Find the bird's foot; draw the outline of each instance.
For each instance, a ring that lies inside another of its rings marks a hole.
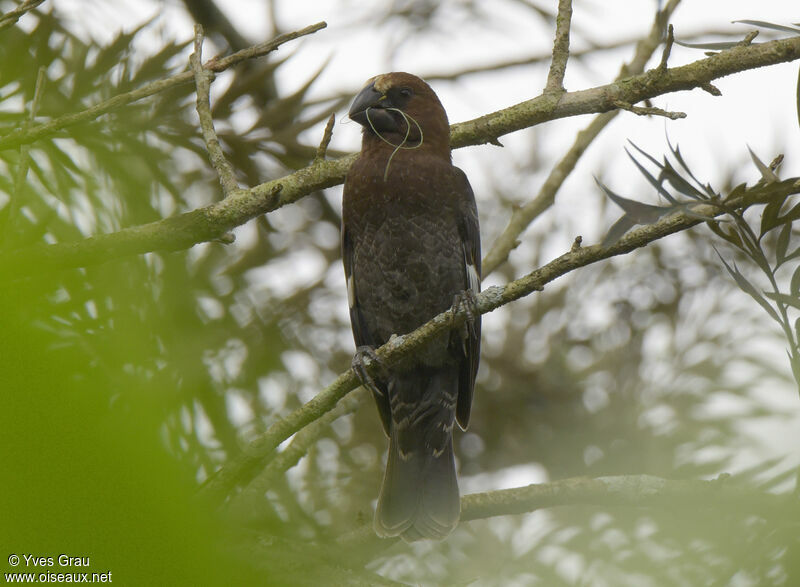
[[[386,371],[385,366],[373,347],[365,345],[357,347],[351,363],[351,367],[363,385],[372,392],[377,395],[383,396],[384,392],[379,388],[372,376],[368,373],[368,368],[373,364],[377,365],[381,374],[382,378]]]
[[[475,324],[480,315],[478,310],[476,293],[471,288],[458,293],[454,296],[453,307],[456,313],[464,312],[465,316],[465,325],[469,333],[475,331]]]

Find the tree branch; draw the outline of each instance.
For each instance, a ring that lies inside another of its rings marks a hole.
[[[196,89],[196,108],[204,141],[211,165],[216,170],[225,198],[229,196],[240,188],[235,178],[234,170],[223,153],[214,125],[210,104],[210,85],[215,75],[202,65],[202,48],[204,37],[202,25],[195,24],[194,52],[190,55],[190,66],[194,76]]]
[[[546,96],[540,96],[499,111],[465,122],[456,124],[452,127],[451,144],[456,148],[471,145],[486,144],[502,136],[543,122],[581,114],[608,112],[616,108],[614,104],[618,99],[632,104],[661,95],[677,91],[690,90],[719,78],[751,69],[800,59],[800,36],[759,44],[744,46],[738,46],[684,66],[663,70],[658,68],[602,86],[590,89],[565,93],[554,108]]]
[[[560,94],[565,91],[563,84],[569,54],[570,32],[570,28],[572,13],[572,0],[559,0],[558,7],[558,13],[556,19],[556,29],[552,59],[544,92]]]
[[[191,82],[194,78],[193,71],[185,71],[179,74],[153,82],[135,90],[114,96],[83,111],[63,116],[27,129],[19,129],[0,137],[0,150],[13,148],[42,139],[70,126],[95,119],[120,107],[183,84]],[[328,25],[324,22],[320,22],[297,31],[280,35],[273,40],[255,45],[222,58],[212,58],[203,67],[217,74],[245,60],[261,57],[277,49],[282,45],[292,40],[317,32]]]
[[[737,484],[724,475],[714,480],[674,480],[648,475],[623,475],[593,478],[578,477],[508,489],[466,495],[461,498],[461,522],[505,515],[529,513],[546,508],[577,505],[663,508],[674,509],[683,507],[684,512],[702,505],[703,510],[733,510],[744,516],[754,514],[765,518],[792,519],[800,516],[800,503],[791,495],[777,495]],[[391,542],[377,539],[370,523],[366,524],[340,538],[339,545],[351,547],[373,543],[384,546]]]
[[[274,485],[275,480],[297,464],[321,435],[329,431],[332,423],[339,418],[356,410],[367,398],[367,391],[361,388],[362,394],[357,389],[332,408],[310,424],[297,432],[289,445],[272,459],[247,486],[242,492],[233,497],[228,507],[231,511],[240,512],[246,516],[252,516],[252,512],[265,507],[264,494]]]
[[[22,16],[28,12],[34,9],[44,2],[44,0],[25,0],[16,8],[0,16],[0,31],[12,26],[17,23]]]
[[[625,254],[671,234],[685,230],[709,218],[724,214],[726,210],[742,208],[800,192],[800,179],[795,178],[765,185],[757,185],[751,188],[738,188],[726,199],[724,208],[714,203],[693,205],[689,211],[680,211],[664,217],[656,223],[635,229],[610,246],[573,247],[570,251],[526,275],[503,286],[492,286],[477,295],[477,312],[484,314],[536,291],[541,291],[546,284],[576,269],[615,256]],[[220,502],[237,483],[248,483],[270,457],[279,444],[333,408],[339,400],[360,384],[353,370],[346,370],[330,385],[305,404],[274,424],[239,455],[228,462],[213,476],[209,478],[201,489],[201,494]],[[465,311],[450,308],[409,334],[394,337],[376,351],[382,362],[388,368],[401,369],[416,350],[442,332],[460,326],[466,320]]]
[[[180,250],[201,242],[216,240],[235,227],[255,217],[297,200],[312,192],[341,183],[355,155],[331,161],[317,159],[308,166],[289,175],[239,192],[221,202],[178,216],[73,243],[33,246],[0,260],[0,271],[26,274],[59,267],[64,268],[98,263],[121,256],[160,250]],[[544,95],[510,107],[451,127],[451,143],[454,148],[489,143],[506,134],[546,121],[575,115],[614,110],[619,100],[632,104],[666,93],[700,87],[712,80],[741,71],[800,59],[800,36],[756,45],[736,47],[682,67],[664,70],[659,68],[603,86],[563,94],[555,107]],[[205,66],[214,72],[232,65],[232,61],[252,57],[249,49]],[[293,34],[308,34],[323,27],[323,23]],[[148,90],[150,95],[159,90]]]
[[[662,116],[674,120],[685,118],[688,116],[684,112],[668,111],[655,107],[639,107],[623,101],[616,101],[615,104],[619,109],[628,111],[640,116],[647,116],[651,115]]]
[[[507,226],[494,242],[482,262],[482,269],[484,278],[496,269],[520,243],[518,238],[536,218],[553,204],[559,189],[577,164],[582,155],[600,133],[620,113],[616,109],[596,116],[588,126],[577,134],[572,146],[564,156],[552,169],[535,197],[513,212]],[[641,73],[661,41],[664,26],[681,0],[670,0],[663,10],[657,13],[648,35],[637,43],[634,55],[630,62],[622,66],[616,80],[619,81],[632,74]]]
[[[763,492],[729,482],[723,476],[715,480],[671,480],[648,475],[632,475],[591,478],[580,477],[510,489],[467,495],[462,500],[462,520],[466,521],[502,515],[530,512],[541,508],[568,505],[609,505],[639,507],[674,507],[679,504],[719,507],[734,507],[743,514],[757,514],[766,517],[787,517],[791,511],[800,509],[800,503],[785,496]]]

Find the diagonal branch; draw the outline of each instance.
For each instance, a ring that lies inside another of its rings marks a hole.
[[[732,209],[741,208],[791,194],[800,193],[800,179],[795,178],[780,182],[735,190],[727,199],[724,207],[715,203],[699,204],[665,217],[655,223],[632,231],[610,246],[573,247],[570,251],[526,275],[503,286],[492,286],[477,295],[477,312],[484,314],[544,288],[546,284],[578,268],[633,251],[668,235],[688,229],[708,218],[719,216]],[[235,485],[248,482],[271,457],[279,444],[332,409],[342,398],[360,384],[352,369],[340,374],[334,382],[308,402],[271,426],[264,434],[255,440],[239,455],[228,462],[213,476],[209,478],[201,490],[202,495],[221,502]],[[446,330],[460,326],[467,319],[464,312],[451,309],[440,314],[411,333],[395,337],[376,351],[382,363],[389,368],[399,369],[424,344]]]
[[[554,203],[557,193],[584,153],[594,140],[611,121],[619,114],[619,110],[611,110],[595,117],[588,126],[577,134],[573,144],[564,156],[551,170],[536,196],[513,212],[507,226],[494,242],[482,263],[484,278],[496,269],[520,243],[519,237],[533,221]],[[647,62],[661,42],[664,26],[681,0],[670,0],[663,10],[658,12],[648,35],[637,43],[635,54],[630,62],[622,66],[617,82],[633,74],[643,72]]]
[[[219,239],[232,229],[257,216],[294,202],[312,192],[341,183],[355,155],[331,161],[316,159],[310,165],[287,176],[238,192],[221,202],[164,220],[77,242],[29,247],[0,260],[0,270],[12,274],[27,274],[55,268],[66,268],[99,263],[118,257],[152,251],[185,249],[195,244]],[[550,120],[582,114],[613,111],[618,100],[632,104],[667,93],[702,87],[715,79],[746,70],[800,59],[800,36],[756,45],[739,46],[684,66],[665,70],[659,68],[599,87],[563,94],[555,106],[545,95],[451,127],[451,143],[454,148],[490,143],[503,135]],[[214,72],[233,64],[228,61],[240,53],[205,65]],[[314,27],[309,27],[304,34],[309,34]],[[186,82],[193,76],[190,71]]]
[[[45,1],[43,0],[25,0],[16,8],[4,14],[0,15],[0,31],[16,24],[23,15],[37,7]]]

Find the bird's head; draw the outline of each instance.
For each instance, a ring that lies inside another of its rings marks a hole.
[[[377,76],[369,80],[367,84],[355,98],[349,112],[349,118],[363,126],[364,145],[381,143],[394,148],[402,144],[402,148],[412,149],[423,148],[427,151],[440,151],[449,157],[449,125],[446,113],[437,96],[426,82],[414,75],[402,72],[393,72]]]

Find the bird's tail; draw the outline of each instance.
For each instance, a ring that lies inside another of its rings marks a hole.
[[[421,385],[424,391],[421,395],[418,387],[415,394],[417,401],[406,428],[397,422],[394,411],[387,465],[375,518],[375,528],[377,535],[385,537],[400,536],[407,542],[422,539],[443,539],[456,527],[460,514],[460,502],[452,440],[452,425],[454,412],[455,390],[452,395],[453,405],[449,406],[449,397],[442,397],[442,390],[457,385],[457,376],[447,373],[437,373],[423,382],[418,379],[398,383],[396,391],[403,392],[402,385]]]

